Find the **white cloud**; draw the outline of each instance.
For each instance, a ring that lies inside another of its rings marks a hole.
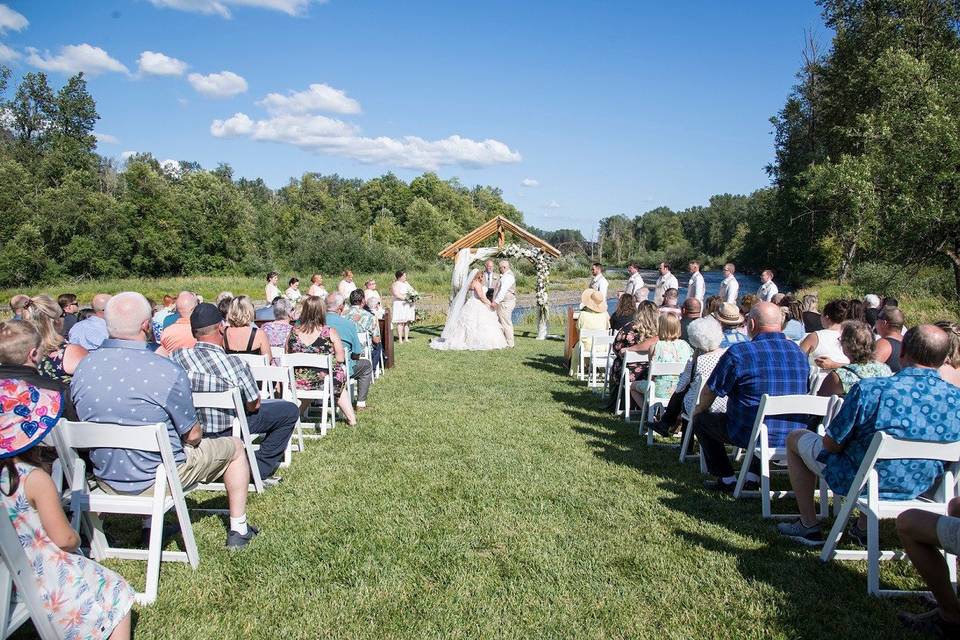
[[[138,60],[138,66],[140,74],[170,76],[179,76],[183,74],[188,67],[187,63],[180,60],[161,53],[149,51],[143,51]]]
[[[21,54],[15,50],[1,43],[0,44],[0,62],[9,62],[20,58]]]
[[[123,162],[125,162],[135,155],[140,152],[130,150],[126,150],[120,153],[120,157]]]
[[[99,132],[94,132],[93,134],[97,140],[98,144],[119,144],[119,139],[113,135]]]
[[[188,81],[196,91],[208,97],[223,98],[231,97],[247,91],[248,85],[244,78],[230,71],[224,71],[207,75],[195,73],[188,74]]]
[[[258,103],[271,113],[278,114],[298,114],[319,111],[346,114],[357,114],[361,112],[360,104],[355,100],[347,96],[343,91],[322,83],[309,85],[308,91],[290,92],[286,95],[271,93]]]
[[[171,177],[178,178],[182,176],[182,168],[179,161],[170,159],[159,160],[160,169],[166,174]]]
[[[535,179],[530,178],[526,178],[521,181],[521,186],[529,188],[534,188],[539,187],[539,182]]]
[[[59,55],[51,55],[49,51],[44,51],[42,55],[36,48],[27,48],[27,62],[31,65],[47,71],[73,74],[82,71],[91,76],[106,72],[117,72],[128,74],[128,70],[122,63],[111,57],[104,49],[84,43],[79,45],[68,45],[61,48]]]
[[[361,136],[356,125],[319,115],[281,115],[255,121],[242,112],[224,120],[216,120],[211,124],[210,133],[216,137],[247,137],[253,140],[288,144],[321,154],[348,157],[367,164],[381,164],[421,170],[435,170],[442,166],[455,165],[467,168],[474,168],[498,164],[519,162],[522,156],[500,141],[491,139],[477,141],[456,135],[433,141],[414,136],[399,138]]]
[[[149,0],[154,6],[211,15],[218,15],[225,18],[231,18],[230,7],[240,6],[279,11],[292,16],[302,14],[311,2],[323,3],[327,0]]]
[[[0,34],[8,30],[21,31],[30,24],[26,17],[4,4],[0,4]]]
[[[544,205],[545,208],[552,209],[557,209],[561,208],[561,205],[555,200],[551,200],[550,202]]]

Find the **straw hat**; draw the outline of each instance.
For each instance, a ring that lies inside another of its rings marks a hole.
[[[54,390],[40,388],[21,380],[11,379],[0,380],[0,459],[13,457],[31,448],[44,438],[56,424],[62,413],[62,395]]]
[[[581,307],[591,310],[598,313],[605,312],[607,308],[606,302],[602,293],[596,290],[587,288],[581,295]]]
[[[735,327],[744,324],[744,318],[735,304],[726,302],[712,315],[722,326],[731,326]]]

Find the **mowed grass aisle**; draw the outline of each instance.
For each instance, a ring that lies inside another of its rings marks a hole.
[[[821,565],[814,553],[777,539],[770,524],[759,519],[759,503],[708,495],[695,465],[678,465],[673,448],[646,449],[631,427],[597,410],[595,396],[561,374],[562,343],[521,338],[513,351],[482,353],[435,353],[427,348],[427,334],[419,332],[411,344],[398,346],[398,366],[373,387],[370,410],[356,429],[342,426],[298,456],[281,484],[250,500],[249,517],[263,531],[247,551],[230,555],[223,547],[224,526],[217,517],[194,514],[202,562],[196,572],[177,564],[164,564],[157,603],[138,610],[136,631],[140,638],[510,638],[514,637],[687,638],[905,637],[894,617],[898,603],[867,598],[863,565]],[[142,589],[143,564],[132,562],[109,562]],[[219,503],[217,494],[195,494],[190,502]],[[885,570],[885,579],[906,579]]]

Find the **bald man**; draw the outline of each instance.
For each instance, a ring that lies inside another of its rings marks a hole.
[[[754,305],[747,319],[747,328],[752,340],[731,345],[717,364],[701,394],[699,403],[694,412],[694,432],[702,448],[708,469],[717,481],[706,484],[708,488],[732,494],[737,481],[725,448],[729,444],[743,448],[747,447],[762,395],[803,395],[808,393],[809,366],[806,355],[782,333],[780,309],[772,303],[762,302]],[[768,440],[770,447],[783,447],[789,432],[807,427],[803,416],[767,418]],[[747,489],[753,490],[759,486],[759,461],[755,458],[747,477]],[[711,413],[709,409],[717,397],[727,397],[727,413]]]
[[[109,294],[101,293],[94,296],[92,302],[93,315],[86,319],[73,325],[68,336],[68,341],[72,344],[76,344],[90,351],[98,350],[102,344],[108,337],[107,325],[104,319],[104,311],[111,298]]]
[[[183,348],[193,348],[196,344],[196,340],[193,335],[190,323],[190,316],[199,303],[197,296],[191,291],[181,291],[177,297],[175,304],[178,319],[172,324],[164,329],[159,341],[163,349],[168,353]]]

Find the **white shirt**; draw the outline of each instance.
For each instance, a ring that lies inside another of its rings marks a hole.
[[[702,303],[704,302],[705,292],[705,284],[704,279],[701,273],[698,271],[690,275],[687,290],[687,299],[694,298],[698,299]]]
[[[270,305],[276,297],[280,296],[280,292],[279,288],[275,285],[271,283],[267,283],[266,288],[265,286],[266,302]]]
[[[343,296],[345,300],[348,300],[351,292],[357,289],[356,283],[343,280],[341,280],[338,285],[338,293]]]
[[[499,304],[503,302],[507,295],[511,295],[515,296],[515,277],[511,270],[502,274],[497,285],[493,301],[494,304]]]
[[[654,303],[658,306],[663,304],[664,295],[667,290],[671,288],[679,289],[677,278],[672,273],[668,272],[668,273],[659,277],[656,284],[654,299]]]
[[[642,289],[646,286],[644,282],[641,274],[638,272],[630,276],[625,287],[624,293],[628,295],[633,295],[634,297],[638,297]]]
[[[497,280],[495,272],[488,272],[484,271],[484,284],[487,289],[494,289],[496,286]]]
[[[736,304],[738,296],[739,286],[738,282],[732,274],[722,281],[719,294],[723,302],[727,302]]]
[[[764,302],[771,302],[774,296],[778,294],[778,287],[772,280],[761,285],[757,292],[757,297]]]
[[[592,277],[589,288],[600,291],[606,301],[607,295],[609,285],[607,280],[602,273]]]

